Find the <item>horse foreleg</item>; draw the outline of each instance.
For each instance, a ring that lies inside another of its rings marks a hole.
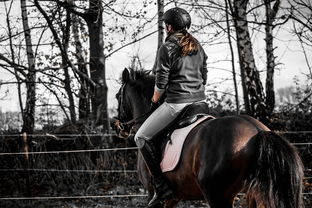
[[[176,204],[177,205],[179,201],[180,200],[171,199],[173,200],[168,200],[164,202],[166,203],[160,203],[152,207],[153,208],[174,208]]]

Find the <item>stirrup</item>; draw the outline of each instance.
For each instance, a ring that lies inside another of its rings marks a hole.
[[[165,200],[167,200],[173,198],[173,193],[171,189],[168,189],[167,191],[160,196],[156,193],[158,192],[154,192],[154,194],[151,200],[149,201],[148,206],[149,207],[153,207],[159,204],[163,204]]]
[[[148,207],[151,208],[159,204],[162,204],[163,202],[164,201],[160,200],[156,192],[154,192],[154,194],[152,198],[148,203]]]

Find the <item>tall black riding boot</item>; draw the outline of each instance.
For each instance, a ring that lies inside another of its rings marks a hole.
[[[173,192],[172,190],[167,183],[162,172],[160,167],[158,157],[157,159],[155,148],[153,144],[149,141],[145,141],[144,145],[140,150],[147,165],[152,175],[153,179],[153,183],[155,190],[153,198],[152,198],[148,204],[148,207],[152,207],[158,204],[163,202],[165,200],[169,199],[173,197]]]

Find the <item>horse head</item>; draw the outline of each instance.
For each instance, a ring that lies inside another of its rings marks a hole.
[[[136,131],[146,118],[149,111],[150,102],[153,91],[154,81],[154,76],[149,75],[149,71],[129,69],[125,68],[122,73],[121,82],[121,86],[116,95],[116,99],[118,100],[118,112],[117,119],[114,121],[115,129],[119,137],[123,138],[127,138]]]

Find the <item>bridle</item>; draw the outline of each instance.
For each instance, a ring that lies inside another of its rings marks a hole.
[[[119,106],[118,107],[118,117],[114,124],[116,126],[118,135],[119,137],[127,139],[127,138],[131,136],[134,131],[135,133],[135,127],[140,124],[149,116],[151,112],[148,112],[141,115],[135,118],[125,121],[121,121],[121,115],[126,115],[126,111],[124,108],[124,101],[125,97],[124,94],[126,83],[123,83],[121,87],[118,99]],[[126,132],[127,129],[129,129],[129,132]]]

